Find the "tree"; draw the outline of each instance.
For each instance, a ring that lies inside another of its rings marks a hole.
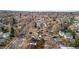
[[[16,21],[13,17],[13,24],[16,24]]]
[[[74,40],[76,35],[74,31],[71,31],[71,34],[73,37]]]
[[[79,37],[75,39],[75,47],[79,47]]]
[[[40,40],[37,40],[37,47],[40,48],[44,48],[45,41],[42,37]]]
[[[70,32],[70,33],[73,37],[74,40],[76,35],[75,31],[73,31],[69,29],[66,31]]]
[[[15,31],[13,27],[11,27],[11,35],[9,36],[14,37],[15,35]]]
[[[79,47],[79,37],[75,38],[77,39],[71,41],[69,46],[74,47]]]

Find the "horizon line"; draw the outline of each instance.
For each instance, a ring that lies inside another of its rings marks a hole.
[[[0,10],[1,11],[10,11],[21,12],[79,12],[79,10],[55,10],[57,11],[53,10],[9,10],[5,9],[7,10]]]

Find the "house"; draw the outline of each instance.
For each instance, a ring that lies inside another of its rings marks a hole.
[[[10,32],[6,32],[8,33],[5,33],[1,36],[4,38],[6,38],[10,36]]]
[[[42,28],[47,26],[43,18],[38,18],[38,20],[36,22],[38,28]]]
[[[0,37],[0,44],[6,40],[2,37]]]
[[[58,42],[60,39],[60,37],[58,36],[53,36],[52,38],[53,42],[58,43]]]
[[[62,36],[66,39],[71,39],[69,40],[73,39],[73,37],[70,32],[67,32],[59,31],[59,35]]]
[[[65,33],[64,36],[65,39],[73,39],[73,36],[69,33]]]
[[[60,31],[59,30],[59,35],[62,36],[64,36],[64,32]]]
[[[3,42],[5,42],[6,38],[10,36],[10,33],[8,32],[6,33],[0,32],[0,44]]]

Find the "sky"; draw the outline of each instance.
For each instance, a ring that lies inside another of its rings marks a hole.
[[[79,11],[79,1],[77,0],[0,0],[0,10],[11,10],[24,11]]]

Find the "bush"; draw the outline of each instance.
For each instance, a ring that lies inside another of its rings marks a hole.
[[[79,47],[79,37],[71,41],[69,46],[72,47]]]
[[[76,40],[75,38],[75,47],[79,47],[79,36]]]
[[[37,47],[44,48],[45,41],[43,41],[45,40],[41,38],[41,39],[37,41]]]
[[[15,32],[14,28],[11,28],[11,35],[9,36],[14,37],[15,36]]]

